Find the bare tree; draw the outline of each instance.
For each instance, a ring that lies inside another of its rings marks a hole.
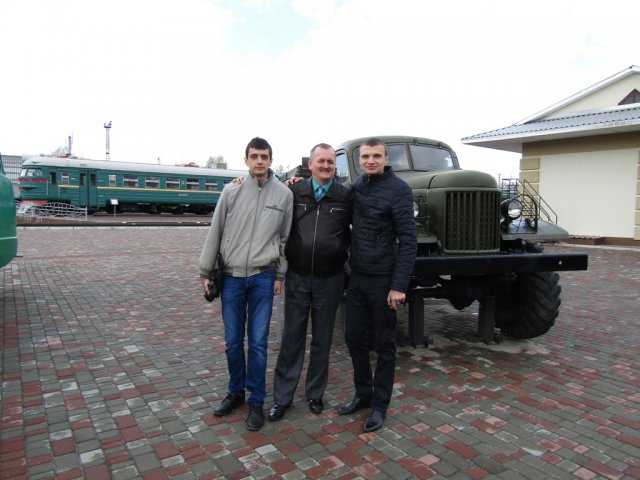
[[[217,155],[219,156],[210,156],[206,163],[206,167],[209,168],[214,168],[225,169],[227,168],[226,164],[222,155]]]

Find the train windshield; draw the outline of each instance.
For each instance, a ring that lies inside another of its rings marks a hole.
[[[43,173],[41,169],[35,168],[23,168],[20,173],[20,177],[42,177]]]

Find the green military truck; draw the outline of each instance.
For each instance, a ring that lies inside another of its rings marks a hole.
[[[418,248],[409,298],[409,336],[413,345],[430,343],[424,332],[424,298],[445,298],[457,309],[461,310],[477,300],[479,304],[478,335],[486,342],[495,339],[496,326],[504,335],[521,339],[532,338],[546,333],[554,324],[561,303],[558,271],[587,270],[588,258],[585,253],[543,253],[543,244],[569,237],[568,232],[557,225],[556,216],[530,185],[514,179],[503,180],[500,185],[492,175],[483,172],[462,170],[455,153],[446,143],[426,138],[399,136],[377,136],[387,145],[389,162],[396,174],[408,183],[413,191]],[[367,138],[359,138],[342,143],[337,149],[337,181],[351,184],[360,174],[359,147]]]

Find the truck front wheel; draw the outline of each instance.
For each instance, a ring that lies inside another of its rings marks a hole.
[[[530,273],[511,274],[505,277],[497,294],[496,313],[496,325],[504,335],[519,339],[527,339],[539,336],[547,332],[554,324],[559,312],[561,288],[559,284],[559,276],[557,272],[534,272]]]

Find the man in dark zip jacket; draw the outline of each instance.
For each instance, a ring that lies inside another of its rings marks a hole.
[[[312,337],[305,386],[305,395],[310,411],[317,414],[323,411],[323,397],[328,381],[329,356],[336,313],[344,287],[344,267],[350,242],[350,227],[353,195],[351,190],[335,180],[336,154],[330,145],[322,143],[312,148],[308,163],[312,178],[290,185],[294,198],[292,227],[285,252],[289,264],[285,279],[285,315],[283,335],[274,375],[274,404],[269,413],[269,419],[273,421],[280,420],[292,402],[303,367],[309,314],[311,312]]]
[[[405,302],[416,254],[416,225],[413,213],[413,199],[410,186],[394,174],[388,163],[386,144],[373,137],[360,146],[359,163],[364,173],[352,186],[354,197],[352,240],[350,258],[351,274],[347,296],[347,313],[345,327],[345,336],[352,360],[354,372],[355,395],[351,401],[339,408],[338,413],[342,415],[352,414],[363,408],[373,407],[364,424],[364,432],[370,432],[378,429],[382,426],[391,398],[395,374],[396,350],[395,337],[397,304]],[[372,374],[369,337],[373,336],[373,347],[377,357],[375,370]]]

